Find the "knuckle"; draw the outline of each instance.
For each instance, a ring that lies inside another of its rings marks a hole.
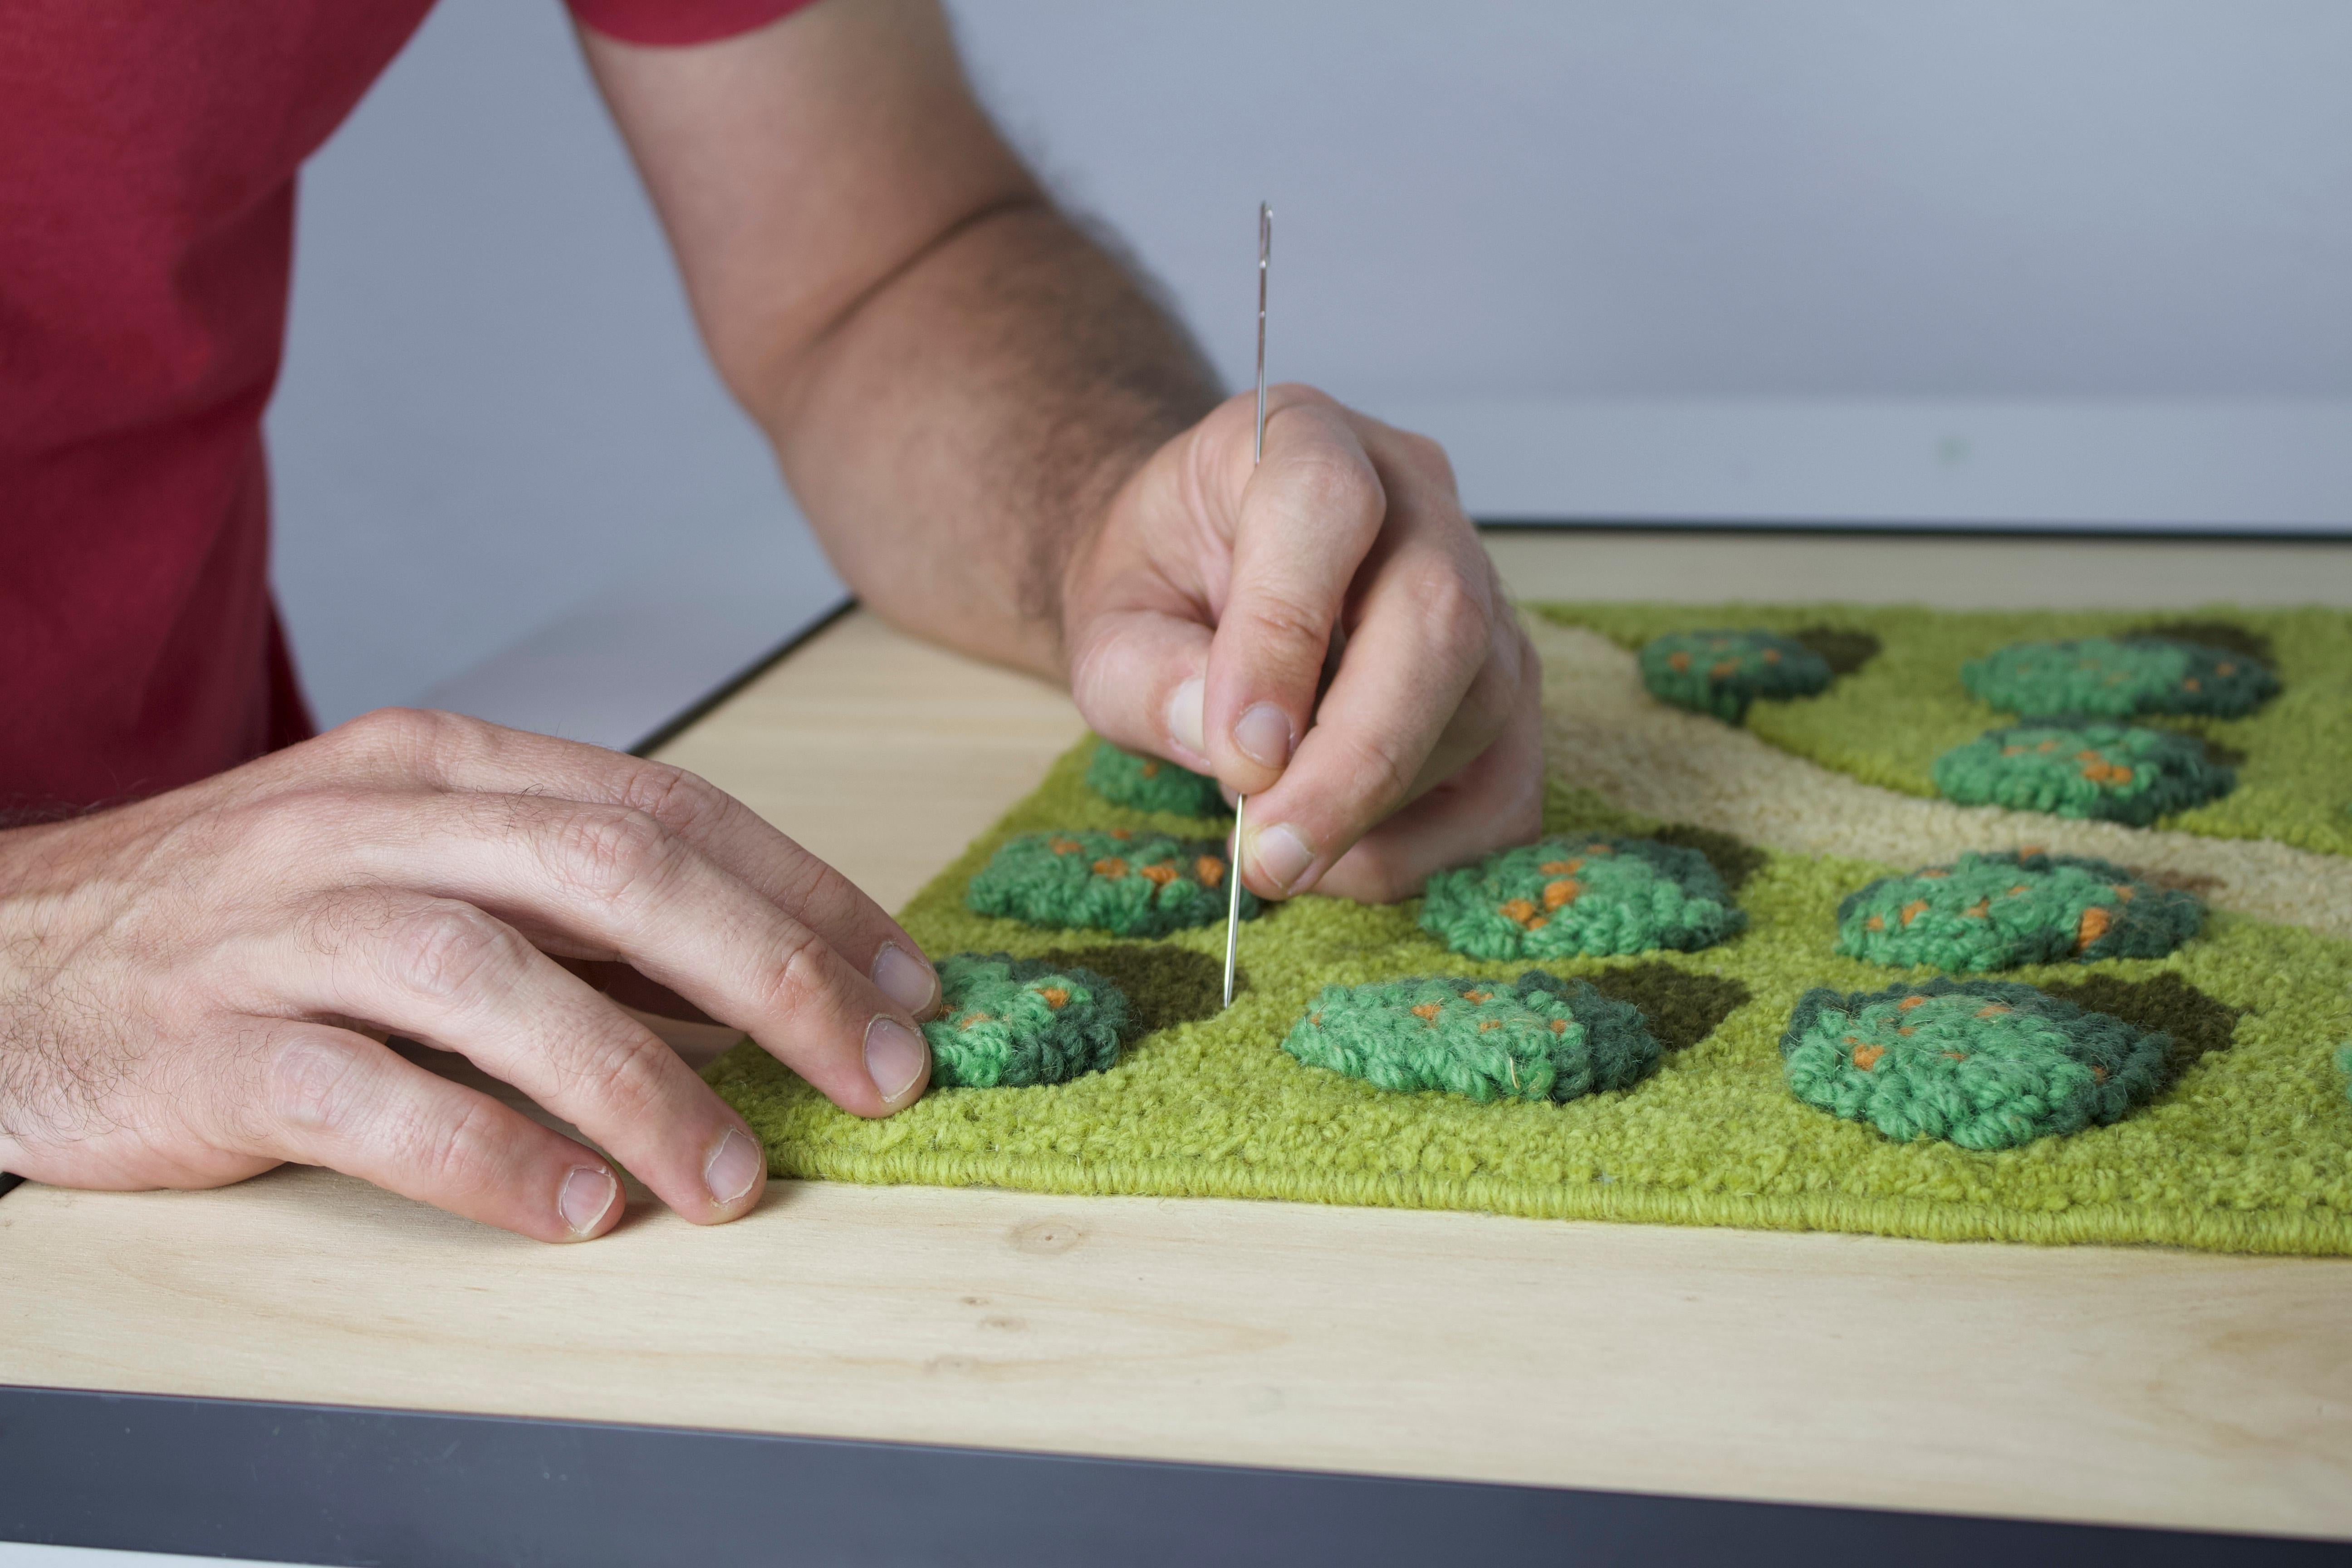
[[[1420,611],[1425,638],[1442,657],[1456,667],[1484,664],[1494,639],[1494,608],[1483,586],[1449,563],[1433,563],[1412,573],[1409,582],[1409,599]]]
[[[1252,641],[1286,649],[1310,650],[1319,665],[1334,617],[1328,610],[1313,605],[1288,584],[1260,584],[1228,608],[1227,621],[1237,619]]]
[[[695,773],[669,763],[635,760],[622,781],[618,803],[625,807],[640,813],[675,832],[691,833],[715,826],[738,809],[732,798]]]
[[[402,1164],[424,1179],[429,1190],[441,1191],[476,1187],[488,1180],[500,1164],[500,1147],[509,1125],[491,1102],[478,1101],[466,1105],[453,1121],[436,1124],[422,1117],[411,1123],[399,1142]]]
[[[677,869],[683,846],[679,840],[650,815],[636,809],[589,807],[565,813],[553,830],[551,856],[557,872],[566,882],[609,902],[630,902],[663,883]]]
[[[431,778],[445,773],[449,758],[482,744],[495,727],[483,721],[444,710],[411,708],[385,708],[373,710],[346,722],[330,734],[352,758],[380,761],[402,774]]]
[[[1313,519],[1339,516],[1376,521],[1385,512],[1386,494],[1371,467],[1358,454],[1321,445],[1298,453],[1286,461],[1282,485],[1294,509]]]
[[[358,1086],[362,1075],[359,1050],[334,1041],[302,1037],[279,1045],[268,1067],[264,1100],[270,1114],[280,1122],[310,1131],[345,1132],[358,1115]]]
[[[1352,793],[1361,804],[1367,826],[1405,798],[1419,770],[1398,752],[1389,739],[1358,732],[1347,735],[1344,742],[1350,754],[1346,764],[1346,775],[1357,785]]]
[[[452,1002],[499,974],[510,974],[523,965],[526,947],[519,934],[488,914],[466,904],[448,902],[396,917],[383,933],[384,958],[395,981],[415,994],[443,1002]]]
[[[663,1062],[676,1060],[652,1034],[631,1026],[614,1029],[583,1042],[564,1070],[567,1092],[593,1102],[595,1110],[618,1127],[647,1122],[665,1097]]]
[[[785,1016],[824,1009],[836,987],[827,960],[830,952],[813,930],[794,924],[779,940],[772,968],[762,987],[761,998],[772,1014]]]

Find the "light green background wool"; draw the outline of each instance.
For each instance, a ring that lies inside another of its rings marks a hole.
[[[839,1112],[754,1047],[739,1047],[708,1074],[766,1141],[776,1174],[1069,1192],[1233,1196],[1486,1210],[1526,1215],[1850,1230],[1948,1239],[2165,1243],[2219,1249],[2352,1255],[2352,1110],[2331,1056],[2352,1034],[2352,944],[2216,912],[2204,933],[2167,958],[2017,970],[2023,982],[2174,973],[2220,1000],[2248,1009],[2229,1048],[2203,1056],[2159,1099],[2115,1124],[1990,1154],[1941,1143],[1901,1144],[1800,1103],[1785,1089],[1777,1042],[1801,994],[1818,984],[1853,993],[1885,986],[1891,972],[1834,952],[1834,908],[1843,895],[1896,867],[1771,853],[1738,892],[1752,927],[1719,948],[1643,960],[1744,981],[1753,1000],[1634,1088],[1556,1106],[1391,1093],[1295,1062],[1279,1043],[1320,987],[1444,971],[1513,980],[1528,964],[1454,958],[1416,925],[1416,903],[1373,909],[1315,896],[1273,907],[1241,937],[1244,987],[1231,1012],[1142,1037],[1114,1069],[1052,1088],[938,1091],[899,1115],[871,1122]],[[964,882],[1012,833],[1077,826],[1151,826],[1083,789],[1084,744],[1061,760],[1042,787],[913,900],[902,918],[928,952],[1045,952],[1069,939],[964,910]],[[1560,790],[1547,815],[1551,831],[1644,832],[1654,826]],[[1221,925],[1167,939],[1201,954],[1222,953]],[[1573,959],[1542,965],[1556,974],[1591,973],[1625,960]]]
[[[2158,826],[2222,837],[2270,838],[2327,854],[2352,855],[2352,814],[2344,810],[2346,780],[2352,777],[2352,612],[2320,608],[2242,610],[2222,605],[2176,613],[2070,611],[1967,612],[1838,604],[1800,605],[1587,603],[1530,606],[1560,624],[1587,626],[1633,650],[1664,631],[1735,623],[1786,632],[1825,625],[1871,632],[1883,641],[1880,655],[1818,697],[1785,701],[1760,699],[1747,715],[1747,729],[1770,743],[1869,783],[1923,796],[1937,796],[1930,771],[1940,754],[2011,721],[2010,715],[1969,695],[1958,677],[1962,663],[2024,640],[2121,634],[2166,619],[2212,619],[2234,623],[2270,637],[2283,691],[2250,717],[2228,721],[2185,715],[2147,721],[2208,738],[2245,755],[2235,789],[2225,797],[2160,820]]]
[[[1838,951],[1889,966],[1927,965],[1954,974],[2007,969],[2027,963],[2092,962],[2116,957],[2160,957],[2198,931],[2200,909],[2194,896],[2156,887],[2109,863],[2087,858],[1969,854],[1955,862],[1868,884],[1841,902],[1838,911]]]
[[[2172,1041],[2165,1036],[2044,994],[2032,986],[2000,981],[1953,982],[1938,979],[1919,986],[1901,985],[1865,994],[1815,991],[1801,999],[1780,1044],[1788,1081],[1798,1098],[1834,1115],[1866,1122],[1895,1141],[1942,1139],[1975,1151],[2006,1149],[2116,1120],[2158,1089]]]

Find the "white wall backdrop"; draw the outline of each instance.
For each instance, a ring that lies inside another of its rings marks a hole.
[[[2352,523],[2352,14],[2340,0],[1783,0],[1769,5],[1722,0],[1192,0],[1169,6],[1076,0],[950,0],[977,78],[1003,120],[1071,201],[1108,219],[1169,286],[1229,379],[1248,372],[1255,201],[1279,205],[1273,367],[1447,435],[1475,507],[1600,515],[1916,517],[1949,521]],[[278,468],[279,582],[308,679],[331,720],[424,689],[681,553],[753,562],[736,575],[784,585],[821,573],[758,441],[702,365],[662,244],[551,0],[449,0],[305,178],[290,358],[270,430]]]

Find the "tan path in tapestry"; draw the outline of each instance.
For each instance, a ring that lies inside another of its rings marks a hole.
[[[1756,845],[1802,854],[1831,854],[1909,867],[1951,859],[1963,851],[2011,849],[2026,843],[2111,860],[2197,892],[2218,907],[2352,940],[2352,859],[2317,854],[2267,841],[2216,838],[1919,798],[1863,783],[1775,748],[1744,730],[1660,703],[1643,689],[1634,655],[1596,633],[1523,616],[1543,663],[1546,753],[1554,776],[1592,790],[1619,808],[1733,834]]]

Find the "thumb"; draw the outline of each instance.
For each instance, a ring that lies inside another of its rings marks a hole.
[[[1203,774],[1213,774],[1213,766],[1202,745],[1203,697],[1212,636],[1210,628],[1184,616],[1150,609],[1132,608],[1105,613],[1090,620],[1082,642],[1072,650],[1070,688],[1082,715],[1096,732],[1126,750],[1160,757]]]

